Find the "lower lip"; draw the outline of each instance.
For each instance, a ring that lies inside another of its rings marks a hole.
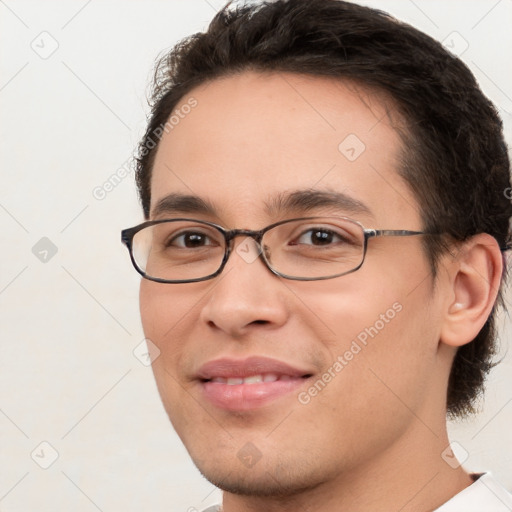
[[[301,378],[291,380],[245,384],[230,385],[222,383],[212,382],[202,382],[203,392],[206,398],[217,407],[228,410],[237,411],[256,409],[268,404],[273,401],[296,390],[303,385],[306,379]]]

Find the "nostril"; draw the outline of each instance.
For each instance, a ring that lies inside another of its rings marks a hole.
[[[268,321],[262,320],[256,320],[250,323],[255,324],[259,324],[263,325],[269,323]]]

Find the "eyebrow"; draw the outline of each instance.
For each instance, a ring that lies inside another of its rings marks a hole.
[[[201,214],[215,216],[216,214],[216,209],[212,203],[205,199],[192,195],[185,195],[177,193],[171,193],[158,201],[152,211],[152,217],[159,217],[168,214]]]
[[[270,201],[266,203],[268,214],[275,215],[285,213],[300,213],[327,207],[353,214],[361,214],[373,217],[373,213],[369,207],[359,200],[344,193],[325,190],[305,189],[279,194]]]
[[[373,214],[369,207],[359,200],[341,192],[306,189],[280,193],[264,203],[266,213],[270,216],[276,216],[288,214],[300,214],[323,208],[329,208],[353,214],[361,214],[373,217]],[[171,193],[160,199],[153,209],[151,217],[155,218],[171,214],[200,214],[219,217],[217,209],[213,203],[206,199],[193,195],[187,195],[179,193]]]

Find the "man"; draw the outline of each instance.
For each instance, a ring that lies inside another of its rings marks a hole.
[[[495,343],[495,314],[504,274],[504,254],[510,240],[509,162],[498,116],[464,64],[427,36],[375,10],[336,0],[280,0],[248,6],[228,6],[216,15],[207,32],[188,37],[158,64],[152,114],[139,150],[137,180],[146,222],[122,233],[135,266],[141,274],[140,305],[145,335],[161,355],[152,364],[158,388],[171,422],[203,475],[223,491],[223,512],[258,511],[512,511],[512,497],[488,474],[469,474],[454,461],[446,431],[446,414],[459,418],[471,412],[490,366]]]

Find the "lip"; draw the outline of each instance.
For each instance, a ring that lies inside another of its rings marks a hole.
[[[312,375],[311,371],[295,367],[282,361],[265,357],[253,356],[242,360],[227,358],[222,358],[211,361],[202,366],[198,371],[196,377],[200,384],[204,398],[219,408],[234,411],[244,411],[258,408],[268,404],[273,401],[296,390]],[[279,379],[269,382],[230,384],[211,380],[214,379],[243,379],[257,375],[270,375],[276,375]],[[285,380],[280,380],[283,375]]]

